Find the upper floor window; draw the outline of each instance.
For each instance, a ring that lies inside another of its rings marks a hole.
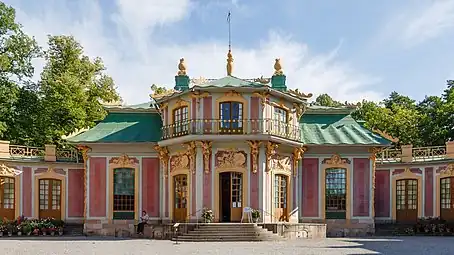
[[[274,107],[274,131],[277,133],[275,134],[287,133],[288,121],[288,111],[280,107]]]
[[[220,115],[220,129],[221,133],[238,133],[242,132],[243,126],[243,104],[239,102],[222,102],[219,107]]]
[[[188,107],[186,106],[178,108],[174,110],[173,111],[173,117],[174,129],[174,133],[175,135],[182,134],[186,133],[188,130]]]

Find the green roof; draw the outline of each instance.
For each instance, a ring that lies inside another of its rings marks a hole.
[[[222,78],[214,80],[209,81],[209,82],[194,86],[195,87],[201,87],[205,88],[210,87],[220,87],[218,88],[233,87],[237,88],[242,87],[261,87],[268,86],[267,84],[263,84],[256,82],[246,80],[242,79],[232,76],[227,76]]]
[[[109,113],[104,120],[99,123],[94,127],[85,132],[69,138],[67,140],[73,143],[117,143],[152,142],[158,142],[161,138],[161,133],[162,121],[160,115],[156,113],[132,113]]]
[[[302,135],[302,143],[310,145],[382,145],[386,146],[392,143],[388,140],[379,135],[374,133],[363,127],[352,118],[351,115],[341,114],[306,114],[301,117],[300,124]]]
[[[141,110],[152,109],[156,108],[156,104],[157,105],[154,99],[153,100],[148,102],[139,104],[131,105],[113,106],[105,106],[108,110],[111,109],[124,109],[137,110]]]

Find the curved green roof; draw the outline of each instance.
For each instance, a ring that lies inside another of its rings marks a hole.
[[[160,115],[156,113],[136,113],[127,112],[123,113],[109,113],[104,120],[103,120],[94,127],[81,134],[68,138],[67,140],[72,143],[129,143],[152,142],[158,142],[161,138],[161,133],[162,121]]]
[[[302,143],[310,145],[379,145],[386,146],[392,143],[388,140],[377,134],[376,134],[365,128],[353,119],[351,115],[341,114],[309,114],[307,115],[303,115],[300,121],[300,126],[302,134]]]

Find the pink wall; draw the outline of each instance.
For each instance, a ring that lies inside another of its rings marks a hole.
[[[31,167],[23,167],[22,170],[22,185],[23,189],[22,193],[23,205],[22,214],[26,217],[31,217],[33,216],[32,209],[32,171]]]
[[[203,98],[203,118],[209,120],[213,118],[212,115],[212,98],[210,95],[209,97]],[[210,122],[208,122],[204,124],[204,132],[207,133],[211,132],[212,126],[213,124]]]
[[[84,211],[84,169],[68,169],[68,217],[83,217]]]
[[[89,173],[89,217],[106,217],[106,157],[90,157],[89,164],[90,162]]]
[[[142,210],[146,210],[150,217],[159,217],[160,200],[159,197],[160,184],[159,175],[159,158],[142,158]]]
[[[375,217],[391,217],[390,212],[390,187],[391,189],[390,180],[390,170],[381,170],[375,171],[375,193],[374,191],[375,199]]]
[[[303,158],[302,181],[302,207],[301,209],[302,213],[302,217],[319,217],[318,210],[319,212],[319,198],[318,194],[319,186],[319,158]]]
[[[212,176],[211,170],[212,172],[211,165],[211,158],[210,156],[209,165],[210,170],[209,174],[204,173],[203,176],[203,207],[210,208],[212,208],[212,202],[211,204],[212,194],[211,190],[212,188],[212,180],[211,176]]]
[[[433,188],[434,168],[432,167],[428,167],[426,168],[425,169],[425,182],[424,186],[425,192],[425,198],[424,196],[425,202],[424,214],[427,218],[429,216],[433,216],[434,208],[434,204],[433,198],[434,192]]]
[[[259,98],[255,97],[251,97],[251,102],[250,119],[253,120],[258,120],[259,118]],[[256,133],[259,132],[259,122],[255,121],[254,121],[250,123],[251,127],[251,131],[252,133]]]
[[[257,172],[256,173],[252,173],[251,171],[250,178],[251,178],[250,183],[250,193],[251,191],[250,200],[250,207],[254,209],[258,209],[259,207],[259,190],[258,192],[259,186],[259,175],[260,171],[258,168],[260,166],[257,166]],[[255,164],[254,163],[251,156],[249,159],[251,162],[251,164]]]
[[[370,170],[370,162],[368,158],[355,158],[353,161],[353,216],[365,217],[369,216],[370,188],[371,190],[370,183],[371,179]]]
[[[197,99],[195,98],[192,99],[191,108],[191,120],[196,120],[198,118],[197,113]],[[193,121],[191,125],[191,128],[190,133],[191,133],[196,130],[197,125],[196,121]]]

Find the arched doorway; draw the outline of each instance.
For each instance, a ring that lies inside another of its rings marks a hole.
[[[219,192],[220,206],[219,210],[220,214],[220,221],[225,222],[238,222],[241,220],[243,209],[243,174],[239,172],[224,172],[219,174]]]
[[[0,177],[0,219],[6,218],[9,220],[14,220],[15,216],[15,178],[9,177]]]
[[[399,222],[416,222],[418,215],[418,179],[401,179],[396,181],[396,220]]]
[[[173,212],[173,218],[175,222],[185,222],[187,216],[188,210],[188,178],[186,174],[181,174],[173,176],[173,189],[174,187],[173,196],[173,201],[174,205]]]
[[[448,177],[440,179],[440,217],[445,220],[450,221],[454,221],[454,177]]]
[[[61,202],[62,184],[62,180],[52,179],[39,179],[39,218],[50,218],[61,219]]]
[[[288,201],[289,187],[288,176],[280,174],[276,175],[275,174],[274,185],[274,207],[275,217],[280,221],[288,221]]]

